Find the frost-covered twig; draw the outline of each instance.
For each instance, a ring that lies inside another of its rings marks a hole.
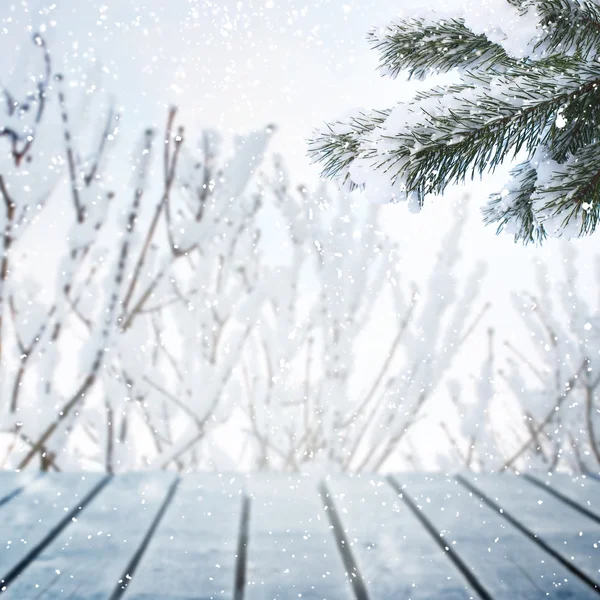
[[[542,420],[532,433],[525,443],[507,460],[504,463],[499,470],[504,471],[511,467],[529,447],[531,443],[537,439],[544,429],[556,416],[564,402],[570,395],[576,387],[579,376],[585,365],[583,362],[578,371],[569,381],[565,383],[564,391],[555,401],[551,409]]]
[[[110,344],[111,338],[114,334],[114,322],[119,301],[120,293],[131,245],[131,240],[144,191],[145,182],[148,174],[148,166],[153,134],[149,129],[145,134],[142,155],[139,159],[138,174],[138,184],[135,190],[132,203],[126,217],[124,225],[124,233],[118,257],[110,283],[111,289],[109,295],[104,317],[96,331],[97,340],[93,339],[90,345],[92,356],[88,371],[83,380],[73,395],[61,408],[56,417],[45,430],[19,464],[20,469],[25,468],[41,448],[55,432],[60,424],[69,416],[71,412],[85,397],[95,382],[104,361],[105,350]]]

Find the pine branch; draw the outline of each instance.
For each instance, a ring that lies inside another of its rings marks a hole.
[[[537,11],[542,17],[540,28],[547,33],[537,44],[536,48],[542,49],[548,53],[560,52],[565,54],[576,53],[582,56],[589,56],[596,53],[600,47],[600,7],[594,2],[583,2],[579,0],[543,0],[536,2]]]
[[[514,234],[515,241],[530,242],[541,242],[547,237],[543,225],[539,223],[534,213],[531,198],[534,191],[537,178],[537,172],[530,162],[521,163],[511,171],[512,180],[505,193],[496,193],[492,195],[489,201],[482,211],[485,224],[497,223],[497,233],[510,228],[509,232]]]
[[[541,143],[549,147],[556,132],[555,120],[564,104],[571,104],[574,110],[600,102],[598,72],[587,73],[592,79],[581,83],[581,71],[571,72],[567,82],[527,80],[506,81],[506,89],[499,90],[501,97],[496,98],[493,89],[479,91],[470,86],[463,86],[438,102],[441,114],[429,114],[422,108],[423,121],[393,138],[398,147],[392,154],[393,161],[401,159],[406,168],[396,172],[396,176],[405,176],[408,191],[415,191],[421,199],[427,193],[442,194],[449,183],[462,183],[469,177],[493,171],[508,158],[516,157],[523,148],[531,156]],[[445,108],[457,103],[458,108]]]
[[[598,218],[597,194],[600,169],[595,167],[594,157],[600,119],[600,71],[597,60],[600,43],[600,5],[582,0],[543,0],[535,3],[535,15],[530,0],[508,0],[526,20],[524,32],[517,31],[516,42],[529,41],[530,55],[519,59],[512,58],[495,31],[478,33],[466,27],[467,19],[456,17],[436,21],[420,18],[400,20],[370,33],[370,41],[379,54],[381,69],[393,78],[405,71],[409,79],[455,70],[461,75],[461,85],[433,88],[416,95],[412,100],[376,114],[365,111],[314,134],[308,153],[323,166],[323,175],[338,178],[348,189],[360,185],[374,201],[408,200],[411,206],[420,207],[428,194],[442,195],[449,184],[460,184],[490,172],[524,152],[526,160],[512,171],[513,181],[507,192],[492,196],[484,212],[484,220],[514,234],[516,240],[541,242],[548,235],[587,235],[594,232]]]
[[[574,222],[579,235],[591,234],[596,228],[600,214],[600,162],[598,158],[600,150],[600,140],[584,147],[572,156],[563,165],[556,165],[548,181],[538,186],[532,200],[542,205],[537,212],[546,214],[549,219],[559,217],[561,228],[566,228],[570,223]]]
[[[468,69],[501,69],[515,64],[514,60],[510,58],[500,46],[492,43],[483,35],[474,34],[465,25],[463,19],[451,19],[434,22],[427,22],[423,19],[398,20],[382,30],[378,29],[372,30],[368,35],[374,49],[378,51],[380,60],[379,70],[384,74],[396,79],[401,72],[406,71],[409,79],[424,79],[427,75],[442,72],[448,72],[456,68],[463,70]]]
[[[315,161],[324,163],[322,170],[323,175],[332,178],[339,178],[343,184],[348,181],[348,169],[350,165],[360,153],[363,140],[380,125],[384,123],[390,111],[363,111],[344,122],[338,121],[332,124],[326,124],[324,131],[316,131],[313,137],[309,141],[308,153]],[[350,185],[351,189],[356,186]]]

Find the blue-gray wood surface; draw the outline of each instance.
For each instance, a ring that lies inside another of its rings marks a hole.
[[[592,477],[551,476],[402,474],[393,476],[310,476],[218,474],[212,473],[181,476],[165,473],[135,473],[113,476],[84,473],[26,475],[0,471],[0,595],[9,600],[443,600],[591,599],[600,597],[600,481]]]

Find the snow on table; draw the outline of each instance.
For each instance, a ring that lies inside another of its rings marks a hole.
[[[501,477],[491,475],[471,476],[464,478],[472,488],[480,492],[487,500],[489,504],[496,506],[515,522],[519,524],[524,532],[581,578],[586,579],[590,585],[594,585],[600,588],[600,524],[589,518],[583,517],[581,513],[545,490],[533,485],[524,477],[507,474]]]
[[[96,474],[48,474],[34,480],[21,492],[0,508],[0,588],[2,588],[21,572],[72,519],[78,516],[80,507],[95,493],[106,477]]]
[[[587,599],[597,598],[596,592],[577,579],[563,566],[526,537],[499,513],[484,503],[467,488],[454,479],[441,476],[410,475],[394,477],[403,493],[433,526],[436,534],[443,537],[444,544],[481,587],[483,596],[500,600],[527,600],[533,598]],[[494,477],[501,485],[509,476]]]
[[[589,476],[581,475],[575,477],[564,473],[556,473],[544,478],[527,477],[533,482],[537,482],[538,485],[545,486],[547,490],[556,495],[562,500],[570,504],[577,509],[600,522],[600,502],[598,499],[600,496],[600,480]]]
[[[158,473],[147,475],[132,473],[116,478],[96,496],[69,527],[64,529],[46,548],[28,568],[9,585],[4,595],[7,600],[68,598],[72,600],[98,600],[111,597],[115,590],[123,587],[119,582],[125,583],[137,550],[141,547],[161,508],[167,497],[175,478],[172,474]]]
[[[599,597],[600,563],[600,481],[555,475],[547,479],[504,475],[429,476],[412,474],[391,477],[334,475],[320,480],[314,476],[206,474],[180,475],[153,472],[116,475],[62,473],[24,476],[0,471],[0,600],[340,600],[460,600],[470,598],[486,600],[589,599]]]
[[[216,598],[223,600],[232,600],[234,596],[234,585],[238,539],[242,509],[243,475],[192,474],[183,478],[176,491],[173,501],[149,545],[146,553],[138,568],[126,594],[128,600],[161,600],[165,598],[205,600]]]
[[[400,598],[415,600],[459,600],[472,598],[475,594],[462,575],[445,556],[444,552],[390,485],[382,478],[365,476],[351,478],[336,476],[326,484],[332,496],[360,574],[363,578],[371,596],[383,600],[394,600]]]
[[[250,479],[248,486],[250,501],[247,558],[247,579],[244,600],[290,600],[295,597],[304,600],[352,600],[351,588],[346,577],[343,564],[330,529],[330,524],[317,488],[318,481],[312,477],[273,475]]]

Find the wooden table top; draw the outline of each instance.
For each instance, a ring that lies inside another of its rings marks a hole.
[[[0,471],[0,600],[332,600],[561,599],[597,599],[600,595],[600,479],[559,474],[548,477],[464,474],[455,476],[417,474],[344,476],[258,475],[203,473],[178,476],[167,472],[141,472],[110,476],[93,473],[26,474]]]

